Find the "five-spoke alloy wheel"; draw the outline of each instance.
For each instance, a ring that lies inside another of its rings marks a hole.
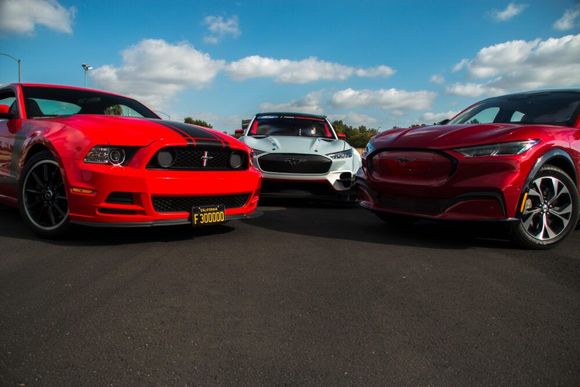
[[[40,236],[53,237],[60,235],[68,224],[68,204],[65,185],[59,164],[49,152],[40,152],[32,157],[26,164],[23,173],[20,186],[20,209],[26,223]]]

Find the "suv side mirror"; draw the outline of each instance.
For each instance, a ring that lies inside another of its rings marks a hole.
[[[338,139],[342,140],[346,140],[347,136],[345,133],[337,133],[337,135]]]
[[[243,136],[244,132],[244,130],[242,129],[235,129],[234,136],[234,137],[238,138],[242,136]]]
[[[10,119],[14,118],[14,114],[10,112],[10,106],[0,104],[0,118],[6,119]]]

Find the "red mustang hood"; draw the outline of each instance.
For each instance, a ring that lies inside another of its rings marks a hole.
[[[109,144],[131,146],[145,146],[159,140],[164,140],[188,143],[194,143],[200,141],[215,141],[230,145],[237,142],[234,138],[214,130],[177,122],[152,119],[99,115],[71,115],[73,116],[51,118],[50,121],[57,122],[84,132],[89,137],[95,139],[106,139]]]
[[[375,147],[402,148],[425,148],[446,149],[458,147],[494,143],[525,139],[519,137],[531,138],[538,128],[537,126],[513,124],[467,124],[465,125],[443,125],[422,127],[407,129],[398,129],[388,130],[378,135],[374,139],[374,143]]]

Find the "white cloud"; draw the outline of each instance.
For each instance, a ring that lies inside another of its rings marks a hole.
[[[453,66],[452,71],[453,72],[458,72],[464,69],[469,62],[469,60],[465,58]]]
[[[451,95],[466,97],[470,97],[493,96],[503,94],[506,92],[502,89],[495,88],[485,84],[471,83],[456,83],[446,87],[446,92]]]
[[[561,31],[569,30],[575,27],[577,18],[580,17],[580,5],[578,5],[574,8],[567,9],[564,13],[553,25],[554,28]]]
[[[361,68],[355,70],[355,74],[360,77],[389,77],[395,73],[395,70],[388,66],[384,65],[380,65],[380,66],[368,68]]]
[[[72,24],[76,11],[75,7],[65,8],[55,0],[0,0],[0,30],[8,33],[21,34],[34,34],[37,25],[45,27],[63,33],[72,34]]]
[[[208,28],[209,34],[204,37],[204,42],[211,44],[217,44],[222,39],[226,36],[231,36],[235,38],[239,37],[241,33],[239,26],[239,21],[237,16],[233,16],[225,20],[222,16],[208,16],[204,18],[204,23]]]
[[[332,114],[328,117],[332,121],[337,120],[341,120],[347,124],[353,126],[357,127],[363,125],[367,127],[375,127],[378,122],[376,118],[368,115],[355,112],[351,112],[344,114]]]
[[[320,91],[316,91],[308,94],[302,98],[285,103],[276,104],[272,103],[264,103],[260,105],[261,111],[265,112],[269,111],[274,112],[274,111],[283,112],[297,112],[317,114],[322,114],[323,110],[321,102],[322,92]]]
[[[473,59],[467,61],[464,67],[469,78],[484,81],[480,83],[458,83],[448,87],[447,92],[454,95],[474,97],[486,95],[495,95],[510,91],[526,90],[542,88],[567,87],[580,86],[580,34],[542,40],[538,39],[532,41],[514,40],[482,48]]]
[[[356,90],[349,88],[334,93],[331,98],[331,103],[336,107],[348,108],[363,107],[378,107],[386,109],[398,111],[419,110],[426,110],[430,108],[433,102],[436,97],[436,93],[428,91],[410,91],[394,89],[364,90]]]
[[[441,84],[445,83],[445,78],[440,74],[435,74],[430,77],[430,82],[436,84]]]
[[[525,4],[518,4],[513,2],[508,4],[508,5],[505,9],[500,11],[496,10],[492,10],[492,16],[495,20],[500,22],[507,21],[518,15],[523,12],[523,10],[528,6]]]
[[[171,44],[163,40],[153,39],[147,39],[122,51],[123,63],[120,67],[109,65],[98,67],[89,73],[96,84],[100,87],[124,94],[130,95],[150,104],[154,108],[162,108],[175,94],[188,87],[201,88],[211,83],[217,74],[224,66],[224,61],[214,60],[207,54],[197,50],[187,43]]]
[[[445,119],[450,119],[455,116],[458,112],[456,111],[450,111],[446,112],[437,112],[439,113],[428,112],[424,113],[421,117],[421,121],[428,124],[432,123],[436,123],[441,121]]]
[[[296,61],[285,59],[276,59],[254,55],[246,57],[231,63],[227,66],[227,70],[231,77],[236,80],[243,80],[253,78],[272,78],[281,83],[296,83],[300,84],[322,80],[345,80],[354,75],[361,77],[388,77],[394,73],[393,69],[385,65],[369,68],[356,68],[335,63],[325,61],[312,57],[300,61]]]

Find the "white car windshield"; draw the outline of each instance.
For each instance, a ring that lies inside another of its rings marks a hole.
[[[258,116],[254,121],[248,133],[251,136],[291,136],[310,137],[335,138],[333,133],[328,123],[322,118],[295,116],[281,116]]]

